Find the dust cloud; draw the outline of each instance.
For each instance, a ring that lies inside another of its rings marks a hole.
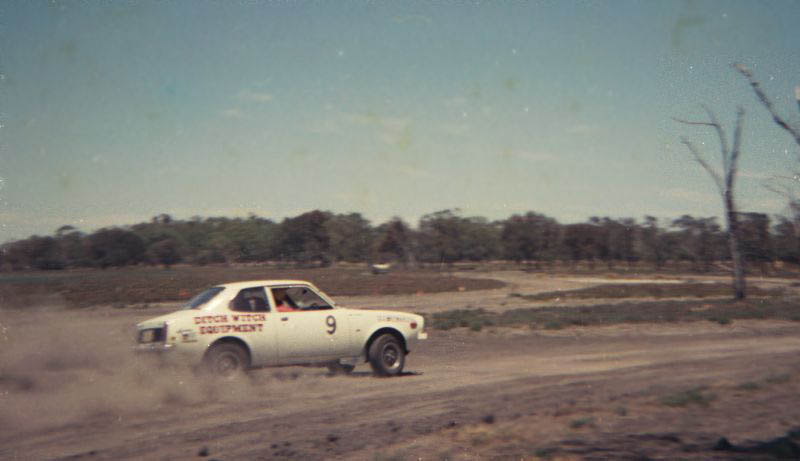
[[[139,312],[140,319],[128,312],[116,310],[74,311],[59,309],[47,309],[34,311],[0,311],[0,430],[6,433],[28,432],[100,421],[119,421],[142,413],[177,410],[182,407],[259,401],[267,393],[278,392],[287,387],[314,387],[326,374],[316,369],[280,369],[256,373],[230,381],[222,382],[189,366],[166,363],[155,356],[132,353],[135,322],[154,314]]]

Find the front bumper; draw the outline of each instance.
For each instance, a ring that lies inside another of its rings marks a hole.
[[[158,343],[144,343],[142,344],[136,344],[133,349],[137,353],[165,353],[174,350],[174,344]]]

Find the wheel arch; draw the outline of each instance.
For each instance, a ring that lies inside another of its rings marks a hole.
[[[373,342],[379,337],[384,334],[390,334],[394,336],[400,343],[402,347],[405,354],[409,353],[406,342],[405,338],[402,333],[398,330],[394,328],[386,326],[388,327],[382,327],[373,332],[365,344],[364,349],[364,357],[368,356],[368,352]]]
[[[245,351],[247,358],[247,365],[248,367],[252,365],[252,355],[251,350],[249,346],[246,342],[239,338],[231,336],[227,336],[216,339],[208,345],[205,351],[203,357],[203,361],[208,357],[209,351],[211,351],[213,347],[219,344],[234,344],[239,346]]]

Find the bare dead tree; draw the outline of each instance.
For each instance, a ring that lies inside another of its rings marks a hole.
[[[692,121],[675,118],[673,120],[686,125],[712,127],[719,138],[722,165],[723,169],[722,175],[709,164],[693,143],[683,136],[681,142],[686,146],[695,159],[708,173],[714,181],[717,187],[724,204],[728,234],[728,241],[734,268],[733,273],[733,279],[734,295],[736,299],[744,299],[746,295],[745,264],[740,243],[740,235],[738,217],[734,197],[734,188],[740,153],[742,126],[744,115],[744,108],[738,107],[735,127],[731,146],[729,147],[725,131],[713,112],[707,106],[702,106],[708,115],[709,121]]]

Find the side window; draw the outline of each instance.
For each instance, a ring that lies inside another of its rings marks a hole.
[[[322,310],[333,309],[319,294],[307,287],[292,287],[287,289],[286,290],[287,296],[297,308],[304,311],[315,310]]]
[[[281,287],[281,288],[271,288],[276,311],[281,312],[291,312],[298,311],[298,305],[294,301],[289,295],[288,293],[290,289]]]
[[[230,309],[234,311],[245,312],[266,312],[270,310],[267,302],[266,293],[263,287],[254,287],[241,290],[231,302]]]

